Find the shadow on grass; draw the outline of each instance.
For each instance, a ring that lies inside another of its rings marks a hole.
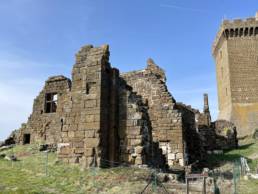
[[[248,144],[242,145],[237,148],[239,150],[243,150],[247,149],[255,143],[250,143]]]
[[[246,158],[248,162],[251,162],[252,160],[247,158],[240,152],[242,152],[249,149],[254,143],[250,143],[248,144],[242,145],[237,148],[239,149],[231,150],[227,150],[222,154],[214,154],[208,155],[207,159],[203,162],[206,163],[207,167],[211,169],[218,167],[224,164],[229,162],[232,163],[238,160],[242,157],[244,157]],[[239,153],[229,153],[232,151],[239,151]]]

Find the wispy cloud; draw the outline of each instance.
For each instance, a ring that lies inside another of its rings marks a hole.
[[[27,118],[30,114],[32,110],[33,100],[36,97],[43,86],[45,78],[41,75],[42,76],[33,76],[32,70],[38,69],[37,72],[45,68],[43,64],[35,62],[13,54],[4,55],[3,53],[0,53],[1,58],[0,63],[1,72],[0,73],[0,105],[1,109],[0,118],[0,140],[4,140],[11,132],[11,131],[20,127],[21,123],[26,122]]]
[[[11,82],[4,82],[3,83],[1,79],[0,88],[0,105],[1,109],[0,126],[0,140],[5,139],[10,133],[13,130],[20,127],[20,124],[27,121],[27,117],[31,114],[33,100],[36,96],[40,90],[42,86],[39,85],[40,80],[28,80],[16,79]]]
[[[198,9],[186,7],[176,5],[166,4],[160,4],[160,7],[166,8],[170,8],[184,11],[198,12],[201,13],[210,13],[212,12],[208,10]]]

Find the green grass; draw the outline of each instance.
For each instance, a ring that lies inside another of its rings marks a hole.
[[[34,145],[18,146],[1,153],[11,154],[13,153],[18,156],[19,161],[15,162],[7,161],[3,159],[0,159],[0,193],[77,193],[124,193],[122,194],[131,193],[139,193],[143,187],[150,172],[148,170],[132,168],[127,168],[95,169],[87,169],[89,170],[82,169],[78,166],[65,164],[57,162],[56,153],[48,153],[48,173],[46,176],[46,153],[38,152],[38,147]]]
[[[215,167],[220,166],[225,163],[232,162],[232,163],[240,159],[238,158],[243,157],[247,158],[248,163],[251,169],[254,170],[255,170],[255,168],[258,163],[258,141],[250,138],[241,141],[238,149],[230,150],[226,151],[222,154],[215,155],[215,154],[210,155],[208,158],[207,165],[208,163],[209,167]],[[252,157],[256,152],[257,154],[257,158],[253,159]]]
[[[57,161],[56,153],[48,153],[48,165],[46,166],[46,154],[38,151],[38,145],[28,145],[22,146],[18,145],[11,149],[0,152],[8,155],[15,154],[19,160],[15,162],[7,161],[0,157],[0,193],[22,193],[26,194],[31,193],[76,193],[74,194],[87,193],[91,194],[93,193],[114,194],[112,193],[122,194],[139,193],[145,187],[147,178],[150,174],[150,170],[135,168],[130,168],[122,167],[107,169],[81,169],[80,166],[62,163]],[[240,142],[240,146],[239,149],[226,151],[224,154],[210,156],[207,164],[211,167],[223,169],[228,164],[232,164],[237,159],[241,156],[248,158],[248,162],[252,170],[254,170],[258,161],[258,141],[249,138]],[[238,190],[238,193],[246,194],[256,194],[258,189],[258,180],[247,180],[240,179],[237,186]],[[48,173],[46,175],[46,167]],[[232,170],[232,166],[228,165],[229,166]]]
[[[226,151],[222,154],[218,155],[210,155],[207,162],[209,168],[217,168],[225,172],[229,171],[233,172],[232,167],[234,163],[234,162],[239,161],[240,157],[245,157],[251,170],[251,172],[255,173],[256,169],[258,166],[258,141],[253,139],[249,137],[243,140],[241,140],[239,144],[240,144],[238,149],[230,150]],[[243,194],[257,194],[258,192],[258,180],[251,179],[247,180],[240,178],[240,179],[237,183],[237,187],[238,193]]]

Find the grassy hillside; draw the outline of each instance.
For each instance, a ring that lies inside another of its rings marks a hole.
[[[239,157],[243,157],[247,158],[248,164],[250,168],[252,173],[256,173],[256,169],[258,168],[258,141],[251,138],[246,138],[244,139],[239,141],[239,148],[234,150],[227,151],[220,155],[213,155],[209,156],[208,163],[207,163],[209,168],[215,168],[221,170],[222,172],[226,172],[231,171],[232,173],[232,166],[233,166],[235,162],[239,162]],[[258,180],[251,179],[247,180],[244,180],[242,176],[240,179],[237,183],[237,189],[238,193],[245,194],[257,194],[258,192]]]
[[[101,169],[95,168],[84,170],[78,166],[65,164],[57,161],[56,153],[50,153],[38,152],[38,145],[27,145],[25,146],[17,146],[8,150],[0,152],[0,154],[4,153],[7,155],[15,154],[19,160],[15,162],[7,161],[0,157],[0,193],[74,193],[78,194],[83,193],[108,193],[112,194],[115,193],[119,194],[140,193],[146,185],[148,178],[151,173],[151,170],[144,169],[123,167],[107,169]],[[247,139],[240,142],[240,149],[228,151],[221,155],[211,155],[208,162],[209,168],[214,167],[226,171],[235,160],[242,156],[247,157],[250,166],[253,171],[258,163],[258,142],[251,139]],[[240,179],[237,185],[238,193],[247,194],[256,194],[258,190],[258,180],[246,180]],[[151,193],[163,193],[157,190]]]
[[[34,145],[27,145],[25,146],[17,146],[7,151],[0,153],[5,153],[8,155],[13,153],[18,157],[19,161],[15,162],[7,161],[3,159],[0,159],[0,193],[77,193],[132,193],[136,193],[141,191],[146,183],[146,179],[151,171],[148,170],[122,167],[124,168],[100,169],[81,170],[78,166],[64,164],[57,162],[56,153],[48,153],[48,163],[47,165],[46,154],[38,151],[38,146]]]

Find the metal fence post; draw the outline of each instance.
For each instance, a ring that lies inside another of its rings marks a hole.
[[[46,153],[45,164],[45,175],[48,176],[48,151],[44,152]]]

